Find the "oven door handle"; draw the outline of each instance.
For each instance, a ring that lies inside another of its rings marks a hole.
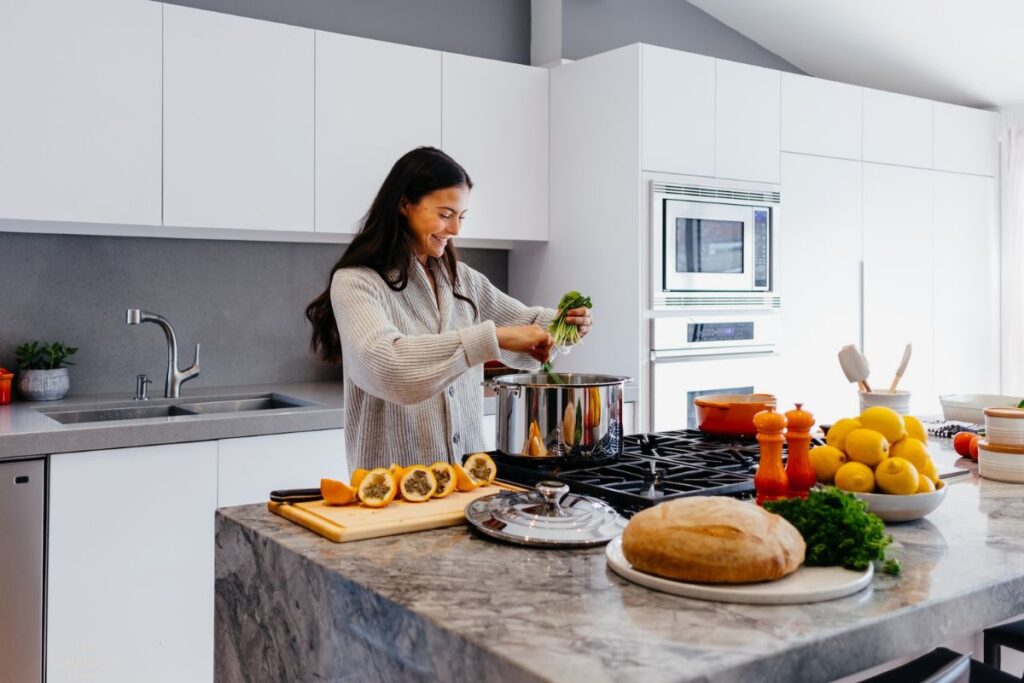
[[[738,352],[728,352],[709,354],[696,354],[688,350],[651,350],[650,355],[650,361],[655,364],[662,363],[716,360],[738,358],[764,357],[776,355],[776,351],[768,349],[762,350],[751,349]]]

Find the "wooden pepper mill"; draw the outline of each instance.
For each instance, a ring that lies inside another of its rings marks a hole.
[[[757,439],[761,451],[758,469],[754,480],[758,505],[768,501],[789,496],[789,484],[782,458],[783,431],[787,425],[787,419],[785,415],[776,412],[771,407],[756,414],[753,419],[757,432]]]
[[[788,426],[785,437],[788,448],[788,458],[786,470],[791,496],[806,498],[809,490],[816,482],[816,475],[809,458],[810,431],[815,422],[813,414],[802,409],[802,403],[797,403],[794,410],[789,411],[785,414]]]

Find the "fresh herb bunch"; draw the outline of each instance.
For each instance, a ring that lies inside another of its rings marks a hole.
[[[22,343],[14,350],[20,369],[27,370],[57,369],[74,364],[66,359],[77,352],[78,348],[68,346],[60,342],[53,342],[47,345],[38,341]]]
[[[571,291],[564,294],[558,305],[558,313],[546,330],[552,335],[556,347],[565,347],[572,346],[580,342],[581,338],[577,326],[566,322],[568,311],[582,307],[592,308],[592,303],[590,297],[581,295],[578,291]],[[542,372],[551,373],[552,363],[548,361],[542,365]]]
[[[867,511],[867,503],[853,495],[831,486],[811,489],[806,499],[792,498],[766,502],[764,508],[787,519],[803,536],[807,549],[804,563],[809,566],[841,566],[848,569],[863,570],[873,561],[884,562],[883,572],[896,575],[902,570],[896,559],[886,560],[886,548],[892,541],[879,517]]]

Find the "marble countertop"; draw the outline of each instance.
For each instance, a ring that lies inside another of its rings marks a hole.
[[[339,680],[357,671],[386,680],[509,680],[601,683],[605,681],[828,681],[893,659],[923,652],[942,642],[1024,612],[1024,487],[979,479],[973,472],[952,480],[945,502],[924,520],[887,527],[895,540],[891,550],[904,564],[901,577],[877,575],[869,589],[838,601],[794,606],[758,606],[704,602],[655,592],[624,580],[607,568],[603,550],[537,550],[502,544],[475,535],[461,527],[344,544],[333,544],[255,505],[217,511],[217,680]],[[933,457],[948,470],[956,459],[945,440],[932,440]]]

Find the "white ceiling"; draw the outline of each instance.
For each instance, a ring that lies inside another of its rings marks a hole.
[[[1024,3],[1020,0],[689,0],[691,3],[812,76],[977,107],[996,108],[1024,103]]]

